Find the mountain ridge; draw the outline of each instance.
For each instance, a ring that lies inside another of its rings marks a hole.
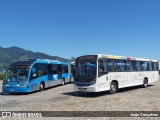
[[[14,61],[21,59],[48,59],[61,61],[68,62],[75,61],[75,59],[73,56],[72,59],[67,59],[57,56],[52,56],[44,53],[38,52],[34,52],[30,50],[26,50],[22,48],[15,46],[6,48],[0,47],[0,70],[3,67],[7,66],[9,64]]]

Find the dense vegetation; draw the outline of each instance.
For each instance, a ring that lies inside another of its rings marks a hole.
[[[3,80],[3,74],[0,74],[0,80]]]

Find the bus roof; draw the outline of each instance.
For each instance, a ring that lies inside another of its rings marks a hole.
[[[131,60],[143,61],[147,61],[158,62],[158,60],[149,59],[139,58],[131,57],[123,56],[111,55],[99,54],[95,54],[98,55],[98,58],[107,58],[118,59]]]

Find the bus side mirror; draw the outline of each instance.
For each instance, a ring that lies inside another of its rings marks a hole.
[[[32,71],[32,73],[36,73],[36,70],[33,66]]]

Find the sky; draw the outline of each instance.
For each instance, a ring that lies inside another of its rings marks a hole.
[[[126,56],[138,57],[145,58],[156,59],[160,60],[160,0],[0,0],[0,47],[10,47],[15,46],[36,52],[42,52],[54,56],[59,56],[65,58],[77,57],[82,55],[95,54],[104,54]]]

